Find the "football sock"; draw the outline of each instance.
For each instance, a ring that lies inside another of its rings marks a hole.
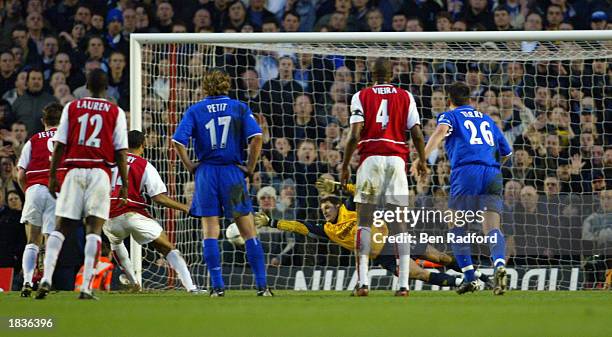
[[[136,277],[133,268],[127,249],[122,241],[119,245],[111,244],[111,248],[113,255],[116,260],[131,284],[133,285],[137,283]]]
[[[45,251],[44,264],[43,262],[44,268],[43,276],[41,282],[45,282],[51,285],[54,272],[58,257],[65,239],[64,235],[58,231],[53,231],[48,237]]]
[[[487,236],[489,239],[489,244],[491,256],[495,268],[505,265],[505,239],[500,229],[495,228],[488,233]]]
[[[469,243],[461,243],[453,242],[451,245],[452,250],[457,262],[457,264],[461,269],[465,276],[465,280],[468,282],[472,282],[476,279],[473,265],[471,255],[471,248]],[[454,227],[450,230],[456,237],[461,236],[465,236],[466,232],[464,227]]]
[[[174,249],[167,254],[166,259],[171,267],[176,271],[182,283],[186,290],[193,290],[196,288],[192,280],[190,272],[185,261],[178,250]]]
[[[428,283],[439,286],[456,286],[456,279],[459,279],[455,276],[452,276],[445,273],[439,272],[430,272],[429,280]],[[460,277],[459,280],[461,280]]]
[[[218,244],[218,240],[210,238],[203,240],[203,253],[204,257],[210,277],[210,281],[213,288],[214,289],[224,288],[224,284],[222,274],[221,262]]]
[[[81,288],[81,292],[91,293],[92,282],[94,275],[94,270],[100,253],[101,247],[101,239],[100,235],[91,233],[86,236],[86,241],[84,251],[85,259],[84,257],[83,278],[83,283]]]
[[[403,243],[397,243],[397,249],[399,257],[399,261],[398,265],[399,269],[399,273],[398,278],[399,287],[408,289],[409,274],[410,258],[410,244],[407,242]],[[398,240],[402,239],[398,237],[402,234],[397,234]]]
[[[32,280],[35,267],[36,269],[36,264],[39,251],[39,247],[35,244],[31,243],[26,245],[24,251],[22,259],[23,277],[24,278],[23,282],[24,286],[27,282],[32,286]]]
[[[356,233],[356,248],[357,252],[358,274],[358,286],[368,286],[369,284],[368,270],[369,266],[370,242],[371,231],[369,227],[359,227]]]
[[[247,259],[251,267],[255,279],[256,285],[258,289],[267,288],[266,272],[263,249],[260,241],[255,237],[245,241]]]

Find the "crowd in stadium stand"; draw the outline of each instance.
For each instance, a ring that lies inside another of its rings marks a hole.
[[[16,160],[25,141],[34,133],[42,130],[41,109],[51,101],[65,103],[90,95],[84,85],[87,72],[101,67],[111,79],[107,96],[129,113],[129,34],[145,32],[361,32],[478,31],[612,29],[611,6],[606,0],[501,0],[497,1],[477,0],[249,0],[149,1],[7,0],[0,5],[0,173],[0,265],[19,268],[26,235],[18,219],[24,196],[16,181]],[[435,115],[447,109],[444,87],[457,79],[466,82],[472,90],[473,104],[496,120],[515,150],[511,162],[503,168],[505,187],[505,231],[518,239],[546,240],[555,235],[586,239],[602,245],[612,240],[612,196],[604,191],[612,186],[612,66],[608,59],[538,62],[435,62],[423,59],[398,59],[394,61],[394,83],[410,91],[417,100],[426,139],[435,130]],[[224,68],[234,79],[231,96],[247,102],[264,130],[265,143],[261,166],[249,186],[256,208],[268,210],[274,217],[315,221],[320,220],[315,180],[324,173],[337,180],[347,133],[351,95],[369,84],[368,58],[321,55],[270,53],[264,55],[232,48],[217,48],[215,64]],[[160,143],[169,102],[168,57],[159,53],[143,65],[145,84],[143,116],[150,146]],[[433,178],[411,181],[417,205],[429,203],[427,196],[446,196],[450,171],[447,159],[438,151],[428,159],[434,170]],[[205,94],[192,89],[188,73],[178,83],[184,104]],[[273,264],[290,263],[283,259],[294,247],[290,244],[276,246]],[[511,255],[522,247],[549,247],[548,242],[510,242]],[[75,248],[71,258],[58,260],[73,269],[81,267],[81,252]],[[575,218],[566,234],[554,234],[551,228],[563,223],[558,217]],[[576,209],[574,196],[593,198],[591,210]],[[165,165],[163,149],[147,151],[157,166]],[[193,66],[204,66],[204,57],[193,54],[186,62]],[[521,47],[526,53],[538,49],[538,42],[524,42]],[[538,251],[535,255],[560,255],[556,253]],[[554,213],[557,220],[543,218]]]

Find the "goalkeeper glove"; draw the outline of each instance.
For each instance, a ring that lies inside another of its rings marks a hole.
[[[319,177],[315,185],[320,195],[321,194],[338,194],[341,188],[341,184],[340,183],[333,180],[322,177]]]
[[[276,227],[276,221],[273,220],[267,215],[263,212],[258,212],[254,214],[254,222],[257,228],[266,227]]]

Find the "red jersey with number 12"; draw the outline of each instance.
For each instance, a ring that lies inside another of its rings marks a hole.
[[[100,98],[83,98],[71,102],[64,107],[59,125],[54,140],[66,145],[63,159],[68,170],[72,168],[101,168],[110,173],[109,167],[115,166],[115,151],[127,148],[127,125],[124,112],[115,104]]]
[[[364,122],[358,147],[361,162],[371,155],[390,156],[398,156],[406,161],[409,151],[406,141],[406,131],[410,129],[415,125],[421,123],[413,96],[406,90],[387,84],[365,88],[353,95],[351,106],[351,124],[360,122]]]
[[[18,166],[24,169],[26,173],[26,191],[30,186],[38,184],[48,186],[50,164],[50,160],[53,150],[53,144],[52,139],[56,132],[56,127],[51,129],[34,134],[25,144],[23,148],[19,159]],[[60,187],[67,169],[63,167],[62,162],[57,169],[58,184]]]

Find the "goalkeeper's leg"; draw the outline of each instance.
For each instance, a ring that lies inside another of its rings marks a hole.
[[[234,218],[241,235],[245,242],[246,253],[249,264],[254,274],[257,290],[258,288],[258,295],[268,296],[264,294],[267,290],[267,278],[265,264],[265,259],[262,245],[257,236],[252,213]]]
[[[181,254],[168,239],[166,233],[162,232],[160,236],[152,242],[154,248],[164,255],[169,264],[177,273],[181,282],[187,291],[196,291],[197,289],[192,280],[191,274],[184,259]]]

